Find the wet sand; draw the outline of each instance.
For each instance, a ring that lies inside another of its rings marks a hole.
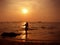
[[[40,40],[41,41],[35,40],[28,40],[26,41],[22,40],[18,40],[14,39],[16,40],[10,39],[4,38],[6,39],[0,38],[0,45],[60,45],[60,41],[55,40],[57,41],[52,41],[44,40],[46,41]]]

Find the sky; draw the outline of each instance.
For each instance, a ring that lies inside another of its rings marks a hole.
[[[43,21],[50,22],[60,22],[60,0],[0,0],[0,22],[3,21],[42,21],[45,22]],[[24,8],[28,9],[28,13],[26,14],[21,13],[21,9],[23,9]]]

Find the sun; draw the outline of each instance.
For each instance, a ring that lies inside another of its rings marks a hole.
[[[22,11],[23,14],[27,14],[28,13],[28,9],[27,8],[23,8]]]

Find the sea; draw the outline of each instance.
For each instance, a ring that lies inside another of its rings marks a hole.
[[[28,22],[29,28],[27,31],[27,39],[39,41],[41,40],[44,41],[42,40],[46,41],[48,40],[49,41],[55,41],[59,40],[60,42],[60,22]],[[12,32],[20,34],[20,33],[22,34],[15,37],[11,38],[12,39],[22,40],[21,39],[25,40],[26,38],[25,26],[24,26],[26,22],[0,22],[0,35],[5,32],[9,32],[8,33]]]

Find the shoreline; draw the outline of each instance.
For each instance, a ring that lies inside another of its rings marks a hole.
[[[55,41],[49,42],[48,40],[42,41],[44,40],[40,40],[38,43],[38,40],[29,40],[25,41],[23,40],[19,40],[7,39],[0,38],[0,45],[48,45],[46,44],[51,45],[53,44],[54,45],[58,44],[57,45],[59,44],[60,45],[60,41]]]

